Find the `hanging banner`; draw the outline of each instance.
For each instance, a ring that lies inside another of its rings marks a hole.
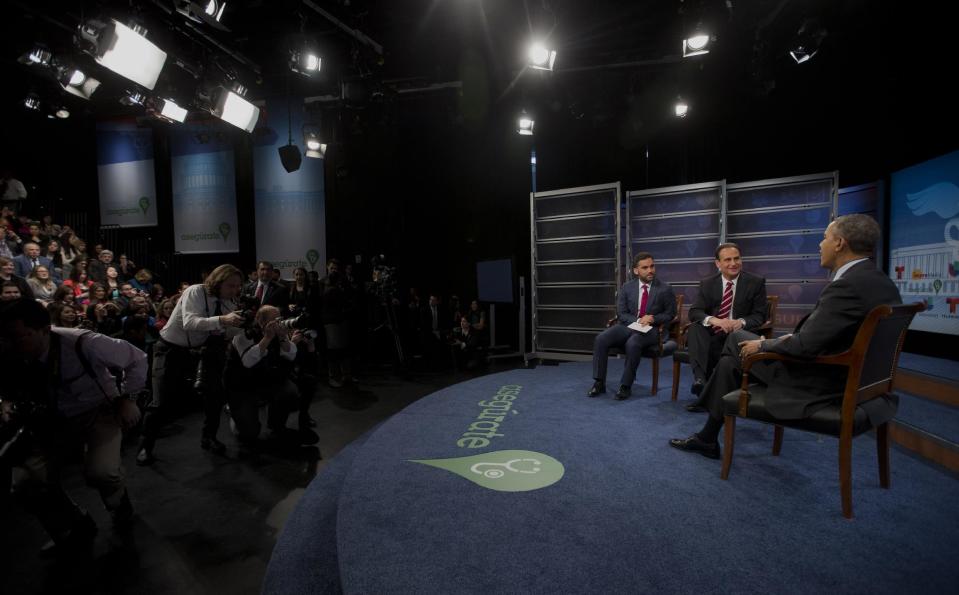
[[[171,136],[171,165],[175,251],[185,254],[208,253],[234,253],[239,251],[235,182],[234,153],[229,135],[219,132],[219,124],[182,124],[173,129]]]
[[[103,121],[96,124],[96,133],[100,218],[101,226],[133,227],[156,226],[157,220],[153,141],[152,129],[148,128],[137,128],[135,121]]]
[[[302,100],[289,101],[285,99],[268,100],[254,131],[255,226],[257,259],[269,261],[280,270],[283,278],[290,280],[296,267],[319,271],[321,276],[325,275],[326,239],[324,168],[325,159],[304,157],[304,146],[302,128],[305,117]],[[298,170],[289,174],[282,165],[278,151],[279,147],[287,145],[289,133],[288,105],[292,105],[292,125],[293,141],[302,156],[302,162]]]

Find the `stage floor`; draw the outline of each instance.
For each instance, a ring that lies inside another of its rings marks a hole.
[[[719,479],[719,462],[669,448],[668,438],[687,436],[701,427],[704,415],[685,412],[689,379],[685,366],[679,403],[670,402],[668,372],[656,397],[648,396],[650,363],[643,361],[631,399],[618,403],[610,393],[594,400],[584,397],[591,383],[589,363],[572,363],[492,374],[449,387],[417,401],[340,453],[309,487],[278,540],[264,583],[264,593],[319,592],[341,589],[346,593],[421,592],[836,592],[951,592],[959,581],[959,533],[959,480],[949,472],[892,449],[892,490],[879,488],[874,439],[866,435],[854,441],[853,480],[854,521],[840,515],[836,440],[787,430],[781,457],[771,456],[772,427],[750,422],[738,424],[736,455],[728,482]],[[612,360],[608,385],[615,385],[622,363]]]

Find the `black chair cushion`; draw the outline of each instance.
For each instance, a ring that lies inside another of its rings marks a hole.
[[[673,354],[673,361],[675,362],[689,364],[690,362],[689,354],[688,350],[682,349],[684,350],[676,350]]]
[[[841,428],[841,406],[839,400],[819,409],[809,417],[798,420],[779,420],[770,415],[766,406],[766,400],[770,393],[769,387],[758,385],[750,385],[750,398],[747,410],[747,418],[779,425],[827,435],[838,436]],[[857,406],[853,422],[853,435],[858,435],[892,419],[896,413],[899,401],[898,394],[884,394],[864,404]],[[726,394],[723,398],[723,409],[726,415],[738,415],[740,389]],[[871,416],[875,423],[870,421]]]

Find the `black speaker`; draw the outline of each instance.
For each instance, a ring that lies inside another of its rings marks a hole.
[[[299,148],[295,145],[289,144],[278,149],[282,165],[289,174],[299,169],[301,164],[302,159]]]

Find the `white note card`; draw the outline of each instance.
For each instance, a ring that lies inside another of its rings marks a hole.
[[[644,333],[646,333],[653,328],[651,325],[645,325],[641,324],[637,321],[627,326],[629,329]]]

